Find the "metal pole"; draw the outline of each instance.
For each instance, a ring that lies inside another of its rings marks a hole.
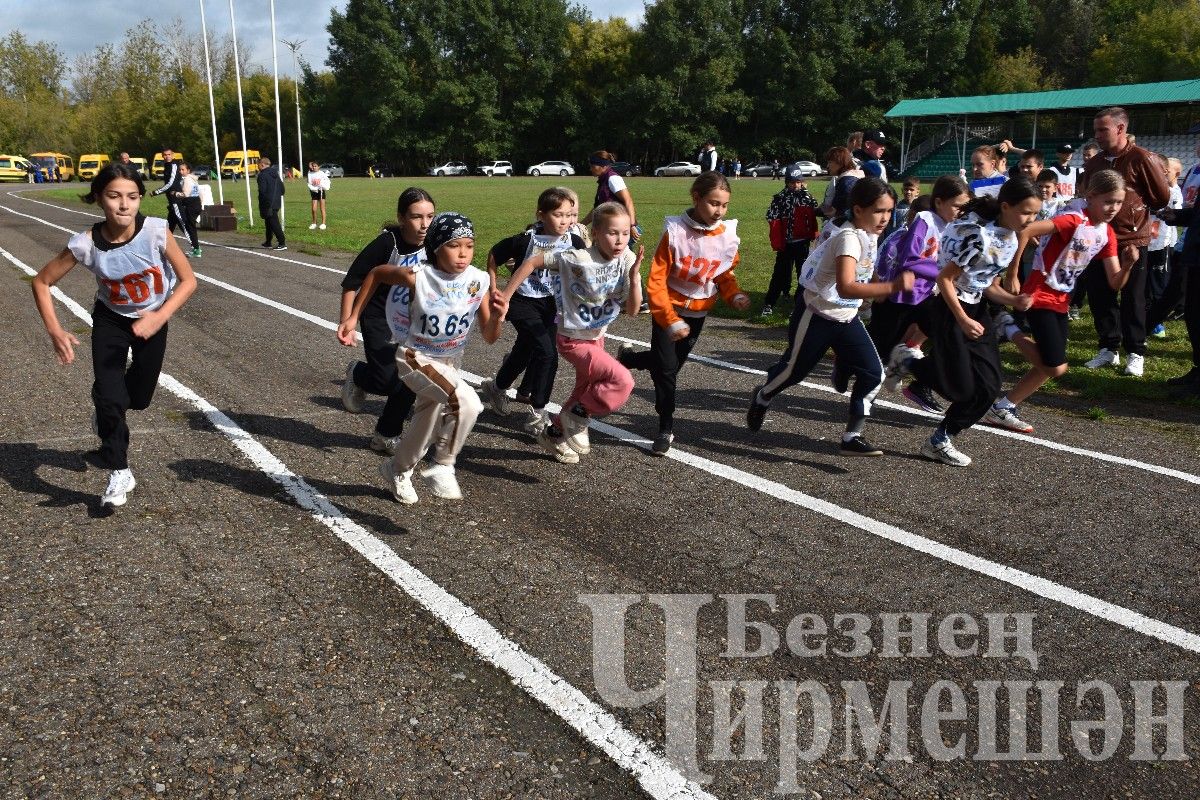
[[[216,178],[218,185],[218,202],[223,204],[223,187],[220,170],[221,162],[215,116],[215,108],[213,96],[211,70],[204,4],[204,0],[199,0],[206,69],[208,96],[212,129],[214,152],[214,162],[216,170]]]
[[[251,195],[249,180],[246,135],[245,131],[242,89],[240,79],[240,68],[237,44],[236,27],[234,8],[234,0],[229,0],[229,5],[235,62],[235,75],[237,90],[242,150],[243,177],[246,184],[246,192],[248,223],[251,228],[254,224]]]
[[[304,173],[306,166],[302,154],[301,120],[300,115],[298,71],[297,53],[300,47],[304,44],[304,40],[291,41],[285,40],[280,40],[291,49],[293,57],[293,69],[296,116],[297,143],[298,161],[298,168]]]
[[[1033,114],[1032,139],[1031,149],[1036,149],[1037,145],[1038,112],[1035,110]]]
[[[270,0],[271,31],[274,84],[275,115],[277,142],[277,168],[281,182],[285,179],[283,171],[282,152],[282,140],[280,110],[276,28],[275,23],[275,7],[274,0]],[[285,203],[281,202],[280,216],[281,220],[281,227],[286,227],[286,214]]]

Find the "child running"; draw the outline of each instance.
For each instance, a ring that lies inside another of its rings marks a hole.
[[[629,371],[604,350],[604,335],[608,326],[624,310],[629,316],[637,316],[641,305],[640,265],[645,250],[639,248],[636,256],[628,249],[633,227],[628,211],[619,203],[606,201],[592,211],[593,246],[536,255],[527,260],[514,274],[504,295],[523,285],[527,275],[549,272],[557,289],[561,325],[557,332],[557,347],[562,356],[576,368],[576,379],[573,391],[562,405],[557,425],[540,430],[537,441],[561,463],[578,463],[580,455],[590,454],[589,420],[608,415],[625,404],[635,384]]]
[[[545,408],[549,400],[557,370],[556,325],[559,272],[544,266],[532,272],[518,284],[509,282],[516,292],[505,292],[510,299],[507,317],[517,332],[517,338],[493,379],[483,381],[479,389],[483,400],[498,415],[508,414],[509,402],[506,391],[523,371],[522,388],[528,392],[530,410],[522,425],[526,431],[536,437],[550,423]],[[537,203],[537,222],[534,228],[502,241],[493,247],[488,257],[488,271],[492,285],[496,285],[496,265],[512,261],[515,274],[523,264],[534,257],[569,250],[583,250],[587,244],[569,232],[578,214],[578,199],[574,192],[563,187],[552,187],[542,192]]]
[[[882,378],[882,363],[857,312],[863,300],[911,290],[914,284],[914,275],[906,270],[885,283],[873,282],[877,236],[888,226],[897,196],[891,187],[878,178],[868,177],[857,180],[850,194],[850,221],[810,255],[803,268],[804,304],[797,303],[790,320],[788,346],[780,360],[768,370],[766,382],[752,393],[746,424],[751,431],[760,430],[771,400],[785,389],[801,381],[831,348],[842,373],[854,380],[848,424],[839,449],[844,456],[881,456],[883,451],[867,442],[862,434]]]
[[[1033,299],[1028,295],[1016,296],[999,286],[1000,276],[1012,262],[1018,247],[1018,233],[1033,221],[1042,205],[1034,184],[1024,177],[1009,180],[999,188],[998,197],[978,196],[964,208],[964,217],[948,225],[940,241],[938,257],[941,268],[936,281],[941,298],[931,301],[928,331],[932,354],[923,359],[905,358],[898,366],[901,376],[910,372],[920,381],[951,401],[943,420],[920,450],[923,456],[953,466],[966,467],[972,460],[955,448],[952,438],[984,417],[1002,386],[998,342],[986,300],[1025,311]]]
[[[627,369],[650,370],[655,386],[655,405],[659,418],[659,431],[650,450],[654,455],[665,456],[674,440],[673,425],[676,402],[677,375],[696,343],[708,312],[716,303],[718,293],[734,310],[745,311],[750,307],[750,299],[739,287],[733,270],[739,262],[737,220],[724,220],[730,197],[730,187],[725,177],[715,172],[706,172],[697,177],[690,190],[693,206],[680,215],[667,217],[664,222],[665,230],[654,256],[647,282],[652,321],[651,350],[636,352],[629,345],[619,348],[618,359]]]
[[[463,499],[455,474],[455,461],[483,406],[474,390],[461,379],[461,361],[470,330],[478,314],[485,342],[494,343],[499,337],[508,301],[501,292],[491,292],[488,274],[470,264],[474,255],[474,233],[471,221],[455,211],[437,215],[427,233],[425,247],[429,263],[409,266],[381,265],[370,271],[350,313],[338,328],[338,338],[345,346],[354,346],[356,322],[379,284],[404,286],[410,290],[410,322],[406,340],[395,356],[399,375],[417,396],[412,419],[396,445],[394,457],[381,465],[380,471],[397,501],[411,506],[419,499],[412,482],[413,471],[433,443],[433,465],[421,471],[435,496],[450,500]]]
[[[112,472],[100,504],[110,507],[122,507],[137,484],[127,460],[130,436],[125,413],[149,407],[163,365],[169,320],[194,292],[197,284],[188,261],[171,235],[165,219],[144,217],[138,210],[146,189],[135,167],[112,163],[99,171],[83,201],[100,205],[106,219],[70,238],[66,248],[42,268],[32,282],[36,303],[60,363],[71,365],[78,340],[58,322],[50,289],[79,263],[96,276],[98,286],[93,311],[92,352],[94,379],[91,395],[95,410],[95,429],[101,441],[97,460]],[[127,367],[127,356],[132,350],[132,361]]]
[[[1123,287],[1130,273],[1119,265],[1116,238],[1108,224],[1121,209],[1125,196],[1124,179],[1114,170],[1102,170],[1093,175],[1088,184],[1086,203],[1076,200],[1051,219],[1035,221],[1019,233],[1018,251],[1009,274],[1007,289],[1018,291],[1015,273],[1022,253],[1030,241],[1039,240],[1029,279],[1020,285],[1019,292],[1031,299],[1030,308],[1024,313],[1033,337],[1010,327],[1006,333],[1032,366],[1009,392],[995,402],[983,417],[984,423],[1022,433],[1032,433],[1035,428],[1017,416],[1017,406],[1035,392],[1049,379],[1061,376],[1067,372],[1068,309],[1071,292],[1092,259],[1097,259],[1107,273],[1110,286],[1117,292]]]
[[[341,397],[343,406],[352,413],[361,413],[367,392],[388,398],[376,423],[369,447],[376,451],[394,455],[406,419],[416,399],[415,393],[398,378],[396,356],[398,345],[408,340],[410,288],[401,284],[391,286],[380,284],[371,294],[360,314],[365,361],[351,360],[347,366]],[[416,187],[408,187],[398,196],[396,225],[389,225],[355,258],[342,282],[342,292],[339,319],[345,323],[371,269],[384,264],[412,268],[426,261],[425,239],[435,214],[435,203],[427,191]]]
[[[958,176],[944,175],[935,180],[930,197],[931,207],[916,214],[897,246],[896,257],[886,263],[882,253],[877,272],[877,279],[889,281],[905,270],[915,275],[912,289],[874,301],[869,329],[872,340],[881,356],[887,354],[888,360],[883,386],[887,391],[895,391],[899,384],[898,364],[907,357],[921,358],[920,346],[926,340],[927,315],[938,272],[939,240],[947,225],[955,221],[970,199],[966,182]],[[904,390],[906,397],[925,410],[939,414],[943,409],[929,388],[916,381]]]

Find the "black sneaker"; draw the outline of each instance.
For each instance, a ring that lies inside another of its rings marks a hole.
[[[843,440],[840,446],[840,451],[842,455],[851,456],[883,456],[883,451],[879,448],[869,443],[860,435],[847,440]]]
[[[848,389],[850,376],[848,372],[840,366],[840,361],[835,359],[833,365],[831,375],[831,382],[833,386],[838,393],[845,393]]]
[[[271,248],[275,251],[285,251],[288,249],[286,245],[281,244]]]
[[[658,456],[665,456],[669,451],[674,438],[671,430],[660,431],[652,445],[651,454]]]
[[[637,351],[633,345],[628,343],[623,343],[618,346],[616,358],[620,364],[629,368],[628,362],[632,356],[634,356]]]
[[[931,389],[915,380],[901,391],[904,396],[920,408],[935,414],[944,414],[945,410]]]
[[[748,409],[747,408],[746,422],[748,429],[753,432],[758,432],[762,427],[768,407],[760,404],[758,400],[760,392],[763,387],[759,386],[753,391]]]
[[[1193,367],[1188,373],[1165,381],[1166,385],[1174,387],[1185,388],[1191,388],[1200,387],[1200,367]]]

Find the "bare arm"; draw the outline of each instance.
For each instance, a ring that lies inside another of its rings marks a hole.
[[[632,224],[636,225],[636,221],[637,217],[633,199],[630,191],[626,188],[616,193],[617,197],[627,210]],[[589,217],[592,215],[589,212]]]
[[[1018,247],[1005,275],[1003,285],[1006,290],[1013,293],[1018,292],[1020,287],[1019,281],[1021,260],[1024,252],[1030,242],[1046,235],[1054,233],[1056,228],[1052,220],[1041,220],[1031,224],[1018,233]]]
[[[951,261],[942,269],[937,278],[940,295],[951,311],[966,336],[971,339],[977,339],[985,333],[983,326],[968,316],[958,298],[955,286],[955,282],[962,273],[961,267]]]
[[[481,334],[485,342],[490,344],[496,342],[500,337],[502,327],[508,307],[508,298],[501,292],[488,292],[488,297],[481,304],[478,311],[482,325]]]
[[[368,274],[360,289],[349,314],[338,327],[337,337],[346,346],[355,346],[355,330],[362,312],[378,285],[402,285],[412,289],[415,284],[415,275],[410,268],[387,264],[374,267]]]
[[[1125,285],[1131,273],[1131,268],[1122,266],[1118,258],[1112,257],[1107,257],[1102,261],[1109,284],[1113,291],[1120,291]]]
[[[343,321],[347,319],[352,309],[356,295],[356,291],[352,289],[347,289],[342,291],[340,306],[339,321]]]
[[[544,254],[537,254],[523,262],[513,273],[510,279],[501,293],[504,297],[506,302],[510,299],[517,289],[535,270],[543,268],[545,264],[545,258]]]
[[[142,313],[132,324],[132,332],[141,339],[148,339],[157,333],[170,318],[194,293],[197,287],[197,283],[189,262],[183,254],[174,238],[169,236],[166,241],[165,255],[176,275],[177,282],[169,297],[158,309]]]
[[[50,289],[76,265],[77,261],[69,249],[65,249],[41,269],[31,282],[36,305],[52,342],[59,363],[66,365],[74,361],[74,345],[79,343],[77,338],[63,329],[57,317]]]

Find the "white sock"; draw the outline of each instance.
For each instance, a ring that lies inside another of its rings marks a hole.
[[[842,442],[847,443],[851,441],[856,438],[860,438],[861,434],[848,431],[842,433]]]

